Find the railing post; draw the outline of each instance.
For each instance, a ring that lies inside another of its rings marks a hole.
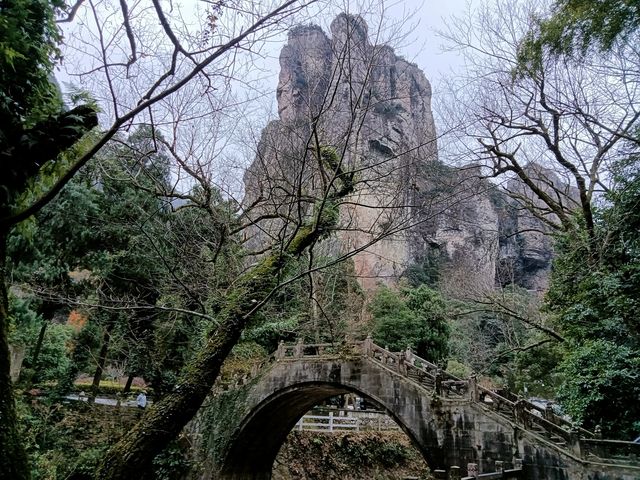
[[[479,473],[478,468],[478,464],[474,463],[468,463],[467,466],[467,476],[477,478]]]
[[[528,419],[526,413],[524,400],[520,399],[516,401],[514,408],[514,413],[516,420],[522,424],[526,427],[528,427]]]
[[[363,351],[364,355],[369,356],[373,355],[372,354],[373,346],[373,342],[371,336],[372,335],[367,335],[367,336],[363,343]]]
[[[436,395],[442,395],[442,375],[440,370],[439,368],[436,372],[435,377],[435,391]],[[460,467],[455,467],[458,468]]]
[[[495,468],[498,473],[503,473],[504,471],[504,462],[502,461],[495,461]]]
[[[602,433],[602,429],[600,425],[596,425],[594,431],[594,435],[595,439],[602,439],[603,437]]]
[[[513,461],[513,466],[515,470],[522,470],[523,465],[522,460],[521,458],[515,458],[514,456]]]
[[[478,392],[477,378],[474,374],[469,377],[468,382],[468,389],[469,397],[471,401],[478,401],[479,397]]]
[[[451,466],[449,470],[448,476],[448,480],[460,480],[460,467],[458,466]]]
[[[581,450],[580,437],[579,430],[573,425],[569,433],[570,447],[573,453],[579,458],[581,458]]]
[[[333,432],[334,421],[333,416],[333,412],[330,412],[329,415],[329,431],[332,432]]]
[[[303,347],[303,342],[302,338],[298,338],[295,348],[295,357],[297,358],[301,358],[303,355],[304,348]]]
[[[404,376],[408,375],[407,374],[407,371],[405,363],[405,359],[404,355],[399,355],[397,360],[396,371],[400,374]]]
[[[555,424],[554,417],[554,413],[552,408],[550,404],[546,403],[544,411],[543,414],[543,418]]]
[[[276,353],[276,359],[279,360],[284,358],[285,356],[285,344],[283,340],[280,340]]]
[[[407,364],[412,365],[414,365],[414,359],[415,357],[409,345],[407,348],[405,352],[405,357]]]

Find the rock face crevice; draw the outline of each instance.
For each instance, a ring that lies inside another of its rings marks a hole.
[[[436,130],[431,109],[431,85],[420,68],[397,55],[391,46],[372,44],[367,25],[361,17],[341,14],[332,22],[329,34],[316,25],[300,26],[291,30],[280,55],[280,73],[277,91],[278,119],[271,121],[262,132],[255,160],[244,175],[246,216],[256,223],[246,244],[257,251],[296,228],[296,219],[309,215],[312,203],[330,189],[332,180],[314,161],[314,152],[320,146],[331,146],[339,153],[344,171],[356,171],[357,192],[341,205],[341,230],[336,237],[322,246],[324,255],[334,256],[355,250],[360,251],[354,258],[356,275],[365,289],[374,288],[379,282],[394,283],[412,267],[422,264],[435,250],[443,259],[441,277],[445,289],[478,292],[509,282],[531,289],[545,289],[551,257],[551,246],[538,220],[518,209],[503,191],[482,177],[480,167],[449,168],[438,161]]]

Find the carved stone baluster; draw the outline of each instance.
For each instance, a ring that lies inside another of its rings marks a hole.
[[[475,374],[469,377],[468,382],[468,389],[469,397],[471,401],[478,401],[479,397],[477,381],[477,376],[476,378]]]
[[[579,458],[581,458],[581,450],[580,434],[579,430],[577,426],[573,425],[569,433],[570,446],[573,453]]]
[[[467,466],[467,476],[477,478],[479,474],[478,464],[474,463],[468,463]]]
[[[407,364],[410,365],[415,365],[415,356],[412,351],[410,347],[408,346],[405,352],[405,359]]]
[[[363,344],[363,351],[364,355],[369,356],[373,355],[372,354],[373,347],[373,343],[372,339],[370,335],[368,335],[364,341]]]
[[[552,407],[550,404],[546,404],[545,407],[543,414],[543,418],[555,424],[556,422],[554,417],[555,417]]]
[[[403,356],[399,356],[401,357],[397,360],[397,372],[406,377],[407,375],[407,367],[405,362],[405,358]]]
[[[460,480],[461,476],[460,475],[460,467],[458,466],[451,466],[449,470],[448,476],[448,480]]]
[[[603,439],[602,431],[602,427],[598,424],[599,425],[596,425],[594,430],[595,438],[598,439]]]
[[[439,368],[436,372],[435,377],[435,391],[436,395],[442,395],[442,375],[440,370]],[[458,468],[460,467],[455,467]]]
[[[513,413],[515,418],[518,423],[524,424],[525,422],[525,415],[524,404],[522,400],[517,400],[513,407]]]

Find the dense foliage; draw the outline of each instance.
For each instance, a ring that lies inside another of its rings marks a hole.
[[[439,293],[423,285],[416,288],[407,288],[397,291],[383,286],[379,288],[370,304],[370,308],[374,321],[374,340],[378,343],[387,347],[394,351],[400,351],[410,348],[419,356],[429,361],[441,364],[446,361],[448,354],[448,342],[449,332],[447,306]]]
[[[394,478],[428,478],[428,468],[420,454],[412,445],[408,437],[401,432],[342,432],[329,435],[318,435],[313,432],[301,431],[290,434],[279,453],[274,466],[274,479],[294,478],[308,480],[353,480],[365,478],[375,480]]]
[[[529,43],[525,48],[539,49],[546,45],[554,54],[583,54],[588,50],[594,47],[600,50],[610,50],[616,42],[627,40],[637,29],[640,24],[640,3],[636,0],[557,0],[554,5],[551,16],[540,21],[539,26],[539,31],[529,39]]]
[[[91,105],[82,105],[65,112],[56,83],[52,79],[53,68],[58,58],[58,44],[61,38],[55,23],[55,14],[64,6],[60,1],[10,0],[0,5],[0,159],[3,174],[0,178],[0,416],[2,420],[0,424],[0,476],[20,480],[29,478],[30,474],[24,449],[18,435],[13,391],[9,374],[9,312],[6,261],[6,240],[9,230],[17,224],[28,208],[38,209],[32,200],[22,201],[39,179],[61,171],[56,161],[61,153],[71,147],[89,130],[97,125],[97,113]]]
[[[547,295],[548,308],[556,314],[559,326],[570,341],[560,371],[565,379],[559,391],[559,397],[571,415],[591,428],[600,425],[606,436],[626,439],[635,438],[640,430],[640,407],[637,400],[640,394],[640,325],[636,313],[640,304],[640,177],[637,159],[620,162],[616,177],[616,187],[607,197],[605,205],[597,212],[596,237],[591,241],[580,231],[564,235],[558,243],[558,257],[555,262],[551,285]]]
[[[353,190],[353,177],[339,171],[335,158],[325,164],[344,185],[330,195],[311,210],[318,216],[309,224],[302,222],[288,241],[267,250],[249,267],[238,232],[242,209],[205,180],[185,193],[177,193],[171,183],[172,160],[160,134],[146,125],[106,146],[94,165],[87,166],[27,224],[9,233],[12,215],[33,203],[89,147],[78,139],[98,122],[92,105],[66,112],[52,75],[61,38],[53,18],[65,5],[57,1],[10,0],[0,9],[0,154],[4,175],[0,181],[0,221],[0,245],[2,285],[0,336],[3,359],[9,343],[28,347],[21,380],[28,391],[34,381],[46,388],[57,381],[57,393],[67,393],[80,373],[94,376],[93,394],[110,366],[114,377],[141,377],[153,388],[154,400],[173,394],[177,408],[165,410],[178,417],[187,406],[193,414],[197,406],[175,392],[180,377],[204,398],[210,387],[199,374],[213,381],[232,346],[240,340],[225,367],[230,372],[244,372],[252,359],[274,350],[281,339],[339,343],[348,335],[363,337],[371,326],[376,341],[396,351],[410,348],[422,357],[443,366],[452,351],[458,369],[465,374],[474,370],[522,391],[558,396],[569,414],[588,428],[601,425],[605,436],[630,439],[640,431],[640,321],[637,316],[640,299],[640,176],[636,157],[618,163],[614,187],[593,212],[593,227],[571,220],[558,241],[553,277],[547,297],[547,309],[559,334],[549,335],[550,324],[531,315],[532,298],[521,292],[501,291],[502,301],[453,319],[451,307],[437,290],[443,258],[436,247],[405,273],[412,288],[380,288],[370,303],[372,326],[360,318],[365,295],[354,279],[353,263],[340,262],[319,272],[307,270],[320,264],[333,264],[335,259],[306,249],[328,235],[339,216],[338,200]],[[49,401],[20,406],[25,441],[17,435],[8,373],[2,371],[0,443],[0,475],[28,479],[23,443],[35,460],[32,474],[45,477],[92,476],[120,431],[85,445],[79,441],[102,434],[74,421],[78,416]],[[586,53],[593,46],[607,51],[636,32],[640,19],[640,2],[559,0],[552,16],[540,22],[520,50],[541,69],[543,53]],[[152,429],[140,427],[134,441],[146,434],[144,446],[123,443],[122,449],[144,454],[159,478],[181,474],[189,464],[176,444],[155,456]],[[378,448],[345,440],[341,447],[362,459],[378,455],[390,467],[410,458],[403,447]],[[105,467],[128,473],[119,449]],[[257,313],[253,305],[269,294],[272,300]],[[208,358],[201,354],[207,344],[215,345]],[[205,359],[185,371],[182,367],[201,357]],[[83,446],[77,459],[67,455]],[[5,239],[9,262],[4,265]],[[560,342],[549,347],[550,337]],[[324,148],[320,157],[331,157]]]
[[[61,109],[61,101],[57,87],[51,80],[51,74],[55,63],[59,55],[58,46],[61,36],[55,21],[55,12],[64,7],[64,2],[58,0],[50,2],[27,0],[11,0],[3,3],[0,24],[0,75],[3,80],[0,92],[0,122],[3,136],[0,140],[0,146],[11,136],[25,127],[29,127]]]

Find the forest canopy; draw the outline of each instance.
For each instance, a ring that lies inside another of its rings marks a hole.
[[[393,352],[407,351],[461,376],[476,375],[491,386],[557,401],[574,423],[611,439],[630,440],[640,435],[640,204],[638,63],[637,45],[640,3],[628,0],[557,0],[546,9],[537,2],[492,2],[449,24],[442,37],[467,59],[440,100],[442,159],[430,159],[434,175],[421,184],[413,165],[398,167],[392,161],[436,148],[432,139],[404,153],[371,141],[371,156],[352,154],[369,115],[395,119],[405,113],[394,92],[376,92],[357,75],[372,78],[379,62],[374,55],[351,68],[354,45],[337,43],[329,78],[339,78],[348,88],[326,81],[309,121],[270,146],[237,118],[246,119],[259,92],[246,101],[238,93],[239,84],[249,88],[266,42],[311,19],[310,2],[247,2],[242,8],[215,1],[203,6],[197,27],[183,19],[179,10],[156,0],[146,7],[131,3],[12,0],[0,6],[0,161],[0,477],[21,480],[32,478],[176,478],[198,467],[179,436],[220,379],[244,375],[285,341],[343,346],[369,336]],[[366,282],[358,274],[358,253],[416,227],[441,214],[464,218],[453,193],[474,194],[479,184],[509,215],[527,211],[530,228],[554,246],[547,290],[534,293],[506,277],[481,290],[447,274],[455,260],[438,235],[425,229],[425,254],[401,272],[399,281]],[[99,428],[76,459],[74,451],[87,431],[66,435],[64,428],[79,428],[61,402],[83,391],[91,402],[101,395],[148,394],[154,404],[115,440]],[[255,191],[241,199],[241,155],[249,157],[266,172]],[[358,225],[353,213],[373,190],[387,195],[368,226]],[[61,87],[53,76],[62,59],[76,65],[84,87]],[[362,32],[361,17],[344,15],[354,42]],[[339,142],[328,141],[338,111],[345,126]],[[386,186],[397,177],[411,186],[411,194]],[[19,371],[12,373],[9,358],[23,357]],[[309,85],[299,79],[292,100]],[[245,144],[231,144],[232,134],[242,134]],[[267,149],[278,162],[267,165]]]

